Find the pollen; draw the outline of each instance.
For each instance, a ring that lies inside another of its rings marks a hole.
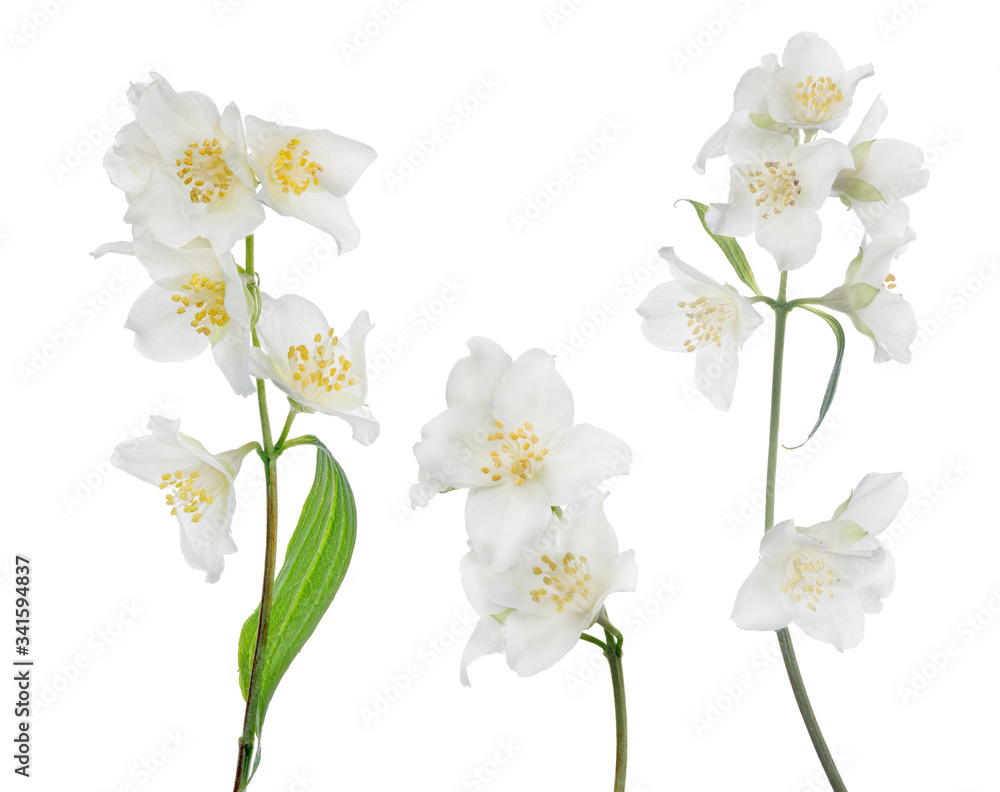
[[[231,187],[235,176],[224,159],[224,150],[218,138],[211,139],[205,138],[201,144],[194,142],[189,143],[182,156],[175,159],[177,168],[176,175],[184,185],[190,187],[189,194],[192,203],[210,204],[215,200],[224,198]]]
[[[753,196],[756,206],[761,213],[761,218],[766,220],[771,214],[781,214],[783,210],[795,205],[797,196],[801,193],[801,186],[792,162],[787,162],[784,166],[778,161],[768,161],[763,164],[763,169],[753,169],[746,173],[748,191]]]
[[[503,422],[494,419],[493,425],[496,431],[488,433],[486,439],[489,444],[487,464],[481,468],[483,473],[490,476],[491,481],[498,482],[506,478],[519,486],[537,474],[544,458],[548,453],[548,449],[541,446],[541,442],[530,422],[525,422],[515,429],[505,428]]]
[[[830,76],[822,76],[816,79],[809,75],[803,82],[797,83],[795,97],[801,105],[800,116],[805,122],[816,123],[821,122],[834,116],[841,110],[844,103],[843,93]]]
[[[294,387],[308,399],[316,401],[322,400],[327,393],[338,392],[357,384],[356,379],[350,376],[352,362],[339,352],[339,340],[332,327],[327,332],[315,334],[310,345],[302,344],[289,346],[287,354]]]
[[[192,313],[190,324],[197,332],[209,337],[214,329],[223,327],[231,320],[224,307],[225,293],[225,285],[223,281],[213,281],[207,276],[196,273],[190,277],[189,282],[182,285],[180,291],[171,295],[171,300],[177,304],[176,314]]]
[[[797,553],[788,560],[788,579],[782,587],[782,593],[793,593],[796,601],[804,604],[811,611],[815,612],[825,592],[827,598],[834,598],[834,586],[841,581],[833,569],[827,566],[823,559],[818,560],[801,553]]]
[[[527,592],[534,603],[547,602],[558,613],[562,613],[568,608],[583,612],[592,608],[592,577],[586,557],[567,552],[557,561],[547,554],[541,555],[532,570],[533,576],[541,578],[541,585]]]
[[[204,514],[202,508],[213,503],[214,496],[208,494],[207,490],[198,486],[196,481],[199,477],[198,471],[192,471],[186,475],[181,469],[174,472],[162,474],[159,488],[165,491],[165,503],[171,508],[170,515],[177,515],[179,509],[182,514],[190,515],[189,519],[195,523],[199,522]]]
[[[296,195],[300,195],[311,185],[319,185],[318,173],[325,171],[322,166],[310,158],[308,149],[303,149],[297,155],[296,150],[302,145],[300,140],[293,138],[279,152],[271,164],[271,175],[274,181],[278,183],[283,193],[292,192]]]
[[[891,273],[888,273],[883,281],[882,288],[889,290],[894,290],[891,292],[897,296],[902,297],[902,293],[896,290],[898,285],[896,281],[896,277]]]
[[[684,342],[685,351],[692,352],[701,346],[707,345],[722,346],[721,337],[727,323],[736,317],[736,310],[731,300],[723,299],[710,299],[703,295],[690,302],[678,302],[678,307],[686,309],[687,324],[690,335]]]

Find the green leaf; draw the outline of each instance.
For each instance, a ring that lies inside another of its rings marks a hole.
[[[732,266],[740,280],[751,289],[756,295],[760,296],[761,292],[757,284],[753,273],[744,253],[734,238],[719,236],[710,231],[705,221],[705,214],[708,207],[704,204],[688,199],[684,199],[693,206],[705,230],[721,249]]]
[[[256,754],[253,769],[260,763],[261,731],[266,711],[279,682],[295,657],[311,635],[332,602],[347,572],[356,539],[357,512],[354,497],[343,470],[324,445],[314,439],[317,450],[316,467],[313,485],[305,500],[299,520],[289,542],[282,567],[275,580],[260,692],[255,713],[251,715],[255,724]],[[239,683],[245,700],[248,694],[259,619],[259,606],[243,625],[239,641]]]
[[[830,327],[835,336],[837,343],[837,351],[835,360],[821,406],[818,419],[806,439],[797,446],[786,447],[789,451],[800,447],[809,441],[821,425],[833,401],[839,379],[846,341],[843,329],[838,320],[829,314],[813,307],[803,305],[802,308],[824,319]]]

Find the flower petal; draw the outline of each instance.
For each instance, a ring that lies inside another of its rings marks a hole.
[[[512,364],[512,359],[497,343],[487,338],[473,337],[466,342],[470,352],[469,356],[458,361],[453,367],[448,379],[446,390],[446,402],[449,407],[465,404],[475,405],[491,411],[496,390],[503,375]]]
[[[564,431],[551,441],[540,471],[534,480],[547,490],[551,504],[564,504],[581,499],[594,497],[602,483],[613,476],[628,474],[632,459],[632,453],[627,444],[609,432],[586,424],[577,424]]]
[[[530,480],[519,486],[509,482],[496,487],[475,487],[470,490],[466,506],[466,527],[473,550],[480,559],[497,570],[507,570],[517,564],[533,549],[552,517],[551,507],[552,503],[545,488]]]
[[[556,370],[554,357],[540,349],[532,349],[521,355],[503,375],[497,387],[493,405],[493,416],[503,422],[518,425],[525,421],[532,423],[542,440],[546,441],[570,426],[573,420],[573,398],[568,386]]]
[[[487,655],[499,653],[503,651],[502,625],[490,616],[480,620],[476,625],[463,651],[460,669],[460,677],[462,685],[467,687],[471,686],[468,674],[468,666],[475,660]]]
[[[761,223],[756,232],[756,241],[772,255],[781,271],[797,269],[810,262],[814,257],[821,237],[822,227],[819,217],[815,210],[797,206],[788,208],[779,215],[773,215]]]

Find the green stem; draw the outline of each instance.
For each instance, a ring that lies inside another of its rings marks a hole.
[[[272,439],[266,397],[264,380],[257,379],[256,384],[262,435],[262,456],[265,466],[266,498],[266,534],[265,563],[257,635],[249,681],[243,731],[238,743],[239,750],[234,792],[239,792],[245,788],[253,772],[254,736],[257,726],[257,713],[265,661],[267,637],[272,603],[276,560],[278,515],[277,494],[277,454]],[[254,283],[253,235],[246,237],[246,273]],[[252,340],[255,347],[260,347],[255,326],[252,330]],[[291,424],[291,416],[287,422],[282,440]]]
[[[774,526],[776,476],[782,376],[787,314],[794,306],[786,301],[787,271],[781,273],[778,297],[773,307],[776,315],[773,369],[766,482],[765,519],[765,533]],[[784,628],[776,632],[787,674],[802,718],[824,771],[834,792],[848,792],[823,736],[811,704],[799,669],[788,629]]]
[[[296,410],[290,409],[281,433],[275,444],[275,447],[279,454],[284,449],[286,440],[297,412]]]
[[[600,622],[605,628],[606,644],[603,652],[608,661],[611,675],[615,707],[616,739],[616,754],[614,792],[623,792],[626,788],[627,740],[627,725],[626,702],[622,661],[622,642],[621,633],[610,625],[605,614]]]

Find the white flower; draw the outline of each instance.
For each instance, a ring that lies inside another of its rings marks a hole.
[[[778,124],[771,119],[768,108],[764,88],[765,81],[778,67],[777,56],[772,53],[761,58],[761,66],[748,70],[741,78],[734,93],[733,110],[747,110],[751,121],[761,128],[784,133],[790,128],[786,125]],[[697,157],[694,168],[700,174],[704,174],[706,160],[724,155],[728,126],[728,122],[718,129],[704,144]]]
[[[907,363],[912,359],[909,348],[916,336],[918,328],[913,309],[896,290],[896,280],[889,270],[892,261],[916,235],[908,228],[904,237],[887,237],[868,241],[848,267],[844,285],[833,290],[817,302],[848,314],[857,329],[872,340],[875,346],[875,362],[880,363],[892,360]]]
[[[263,187],[257,198],[280,214],[295,217],[333,235],[342,254],[358,246],[359,230],[348,212],[345,197],[377,154],[370,146],[325,130],[310,130],[267,122],[249,115],[246,121],[251,156],[250,165]]]
[[[205,239],[197,239],[181,249],[163,245],[147,233],[136,238],[133,243],[113,243],[99,247],[93,254],[96,258],[108,252],[133,253],[146,268],[154,284],[141,294],[130,311],[124,327],[135,332],[135,347],[144,357],[161,362],[187,361],[197,356],[209,345],[215,361],[236,393],[244,397],[254,392],[254,385],[249,373],[250,323],[250,298],[244,281],[230,252],[216,254]]]
[[[149,421],[150,435],[128,440],[118,445],[111,460],[115,466],[164,491],[166,504],[179,523],[181,549],[190,567],[206,572],[206,582],[214,583],[219,579],[224,567],[224,555],[237,551],[230,529],[236,502],[232,489],[234,480],[247,453],[257,446],[253,443],[214,456],[194,439],[179,433],[180,421],[153,415]]]
[[[782,65],[764,80],[764,90],[770,115],[774,120],[799,129],[832,131],[839,127],[848,114],[856,87],[860,80],[874,73],[871,63],[848,70],[844,69],[842,60],[830,44],[813,33],[802,32],[793,36],[787,43],[782,56]]]
[[[351,426],[354,439],[367,446],[378,437],[379,425],[364,402],[367,397],[367,375],[364,340],[372,327],[367,311],[361,311],[345,334],[341,338],[327,322],[320,308],[308,300],[296,295],[287,295],[277,299],[262,293],[262,304],[257,329],[262,348],[253,347],[250,351],[250,369],[254,377],[270,379],[302,412],[317,412],[340,417]]]
[[[732,113],[725,141],[726,154],[732,162],[730,195],[728,204],[712,203],[706,213],[705,222],[715,234],[740,238],[755,233],[757,243],[770,252],[781,270],[795,269],[809,262],[815,254],[821,235],[821,223],[817,211],[829,195],[835,178],[839,172],[854,165],[848,147],[830,138],[797,146],[789,135],[761,129],[752,123],[746,109]]]
[[[618,552],[617,538],[604,513],[603,497],[588,504],[570,504],[562,519],[551,516],[546,530],[531,554],[509,570],[500,572],[471,552],[463,558],[460,567],[464,589],[474,608],[481,617],[464,651],[461,663],[462,684],[469,685],[467,669],[471,662],[484,655],[503,652],[509,667],[522,677],[550,668],[572,649],[585,631],[601,616],[605,599],[615,592],[634,591],[638,572],[633,551]]]
[[[671,247],[660,249],[660,255],[668,261],[674,280],[655,287],[636,310],[643,318],[642,331],[648,340],[661,349],[677,352],[696,352],[696,381],[699,389],[717,409],[728,410],[731,404],[737,378],[739,349],[763,320],[752,304],[731,287],[720,284],[679,259]]]
[[[779,630],[793,621],[809,636],[833,645],[840,651],[858,645],[864,635],[864,614],[882,610],[882,598],[892,592],[895,575],[893,558],[876,536],[890,524],[906,500],[908,487],[899,473],[884,474],[872,473],[864,477],[847,500],[836,511],[831,520],[806,528],[796,528],[792,519],[776,525],[765,534],[760,546],[760,560],[738,593],[732,616],[738,627],[749,630]]]
[[[215,250],[222,253],[252,232],[264,219],[263,207],[254,199],[254,179],[247,160],[244,129],[237,106],[230,104],[221,115],[212,100],[199,92],[177,92],[160,75],[153,73],[151,82],[131,85],[127,96],[137,118],[121,128],[103,162],[114,184],[125,191],[129,204],[124,220],[132,224],[134,237],[149,232],[165,244],[181,247],[197,237],[207,238]]]
[[[842,172],[834,183],[832,191],[855,212],[870,237],[900,237],[905,234],[909,221],[909,209],[903,199],[926,187],[930,172],[923,167],[923,153],[919,147],[903,141],[874,137],[887,115],[887,107],[878,97],[848,144],[854,161],[852,168]]]
[[[425,487],[470,489],[466,507],[466,528],[477,557],[498,570],[509,569],[531,551],[549,522],[552,508],[593,495],[600,483],[613,476],[627,473],[633,457],[627,445],[610,433],[585,424],[573,425],[573,399],[568,387],[556,371],[553,357],[540,349],[531,349],[513,362],[495,342],[474,337],[468,343],[472,355],[454,366],[447,384],[448,409],[425,425],[414,451]]]

